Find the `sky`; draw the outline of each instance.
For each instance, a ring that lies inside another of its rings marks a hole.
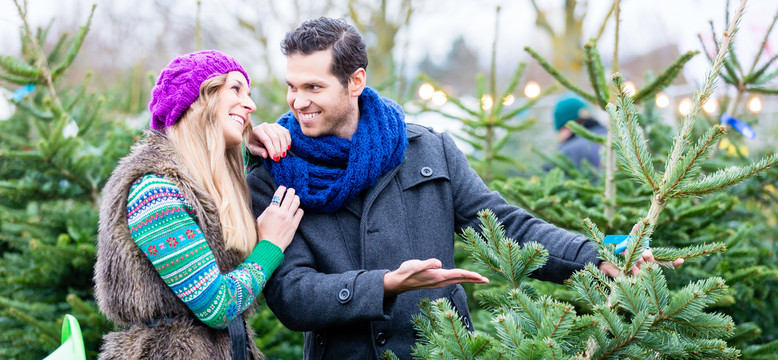
[[[500,5],[498,52],[498,65],[508,65],[528,59],[522,48],[528,45],[543,52],[548,43],[548,37],[534,25],[534,12],[529,1],[505,0],[415,0],[415,14],[409,27],[398,34],[396,56],[410,64],[409,70],[427,55],[442,63],[455,37],[462,35],[469,46],[477,51],[482,64],[488,63],[494,34],[496,17],[495,8]],[[620,57],[625,58],[644,53],[668,43],[676,43],[680,51],[700,49],[697,33],[701,33],[710,41],[708,20],[713,20],[718,32],[723,30],[725,0],[623,0],[622,5],[621,39],[619,46]],[[271,15],[260,6],[252,6],[251,1],[202,0],[203,21],[233,21],[231,14],[239,12],[248,18],[263,19],[269,26],[270,44],[278,44],[284,33],[295,26],[290,3],[296,3],[307,9],[311,17],[318,16],[315,0],[275,1],[277,16],[284,19],[270,19]],[[750,0],[738,40],[737,51],[744,56],[753,55],[759,47],[762,37],[778,8],[778,0]],[[53,16],[70,19],[75,22],[83,21],[88,13],[89,1],[77,0],[54,1],[50,0],[29,0],[29,12],[33,26],[43,25]],[[99,2],[91,36],[104,36],[99,29],[111,21],[99,12],[105,7],[136,18],[150,29],[164,26],[153,14],[153,0],[119,1],[103,0]],[[13,54],[19,52],[18,29],[20,23],[13,0],[0,0],[0,54]],[[584,27],[585,38],[596,34],[612,3],[610,0],[590,0]],[[176,17],[183,21],[194,20],[196,13],[195,0],[170,0],[176,4]],[[547,12],[550,20],[561,19],[563,0],[538,0],[539,6]],[[610,54],[613,50],[613,25],[611,20],[598,44],[602,54]],[[687,76],[701,80],[708,65],[701,55],[689,65]],[[279,52],[270,51],[270,60],[278,70],[283,68],[284,59]],[[778,35],[773,35],[768,44],[768,53],[778,49]],[[388,0],[389,8],[398,8],[399,0]],[[137,29],[125,37],[139,36],[144,29]],[[738,2],[733,0],[729,7],[734,10]],[[331,11],[323,15],[336,16],[342,15]],[[551,24],[559,30],[560,24]]]
[[[468,46],[476,51],[483,68],[488,68],[496,24],[499,28],[497,63],[507,75],[519,61],[532,61],[522,49],[529,45],[547,57],[549,49],[549,37],[534,24],[535,12],[529,0],[413,0],[414,12],[410,25],[399,32],[396,38],[395,59],[406,63],[406,75],[415,76],[415,65],[427,56],[439,64],[445,62],[451,45],[457,37],[463,36]],[[340,5],[327,11],[320,0],[201,0],[202,27],[225,29],[223,35],[218,34],[217,48],[241,60],[254,80],[259,78],[265,60],[270,63],[277,77],[282,77],[286,62],[277,46],[285,33],[299,25],[303,20],[320,16],[344,17],[346,0],[333,0]],[[727,0],[622,0],[619,57],[623,60],[646,53],[668,44],[675,44],[680,52],[701,49],[698,34],[710,45],[710,20],[720,36],[725,27],[724,17]],[[101,60],[109,63],[130,66],[148,54],[143,52],[158,34],[169,26],[193,26],[196,18],[196,0],[99,0],[93,24],[88,38],[100,38],[117,42],[121,53]],[[778,8],[777,0],[749,0],[736,43],[736,52],[741,59],[753,59]],[[76,29],[87,19],[91,0],[29,0],[29,18],[33,27],[45,25],[52,17],[56,17],[55,27]],[[19,53],[18,29],[21,24],[13,0],[0,0],[0,55]],[[612,0],[589,0],[583,28],[584,38],[595,36],[612,4]],[[245,47],[246,34],[234,31],[237,13],[251,24],[263,24],[268,36],[268,49],[258,49],[255,38]],[[699,54],[684,69],[684,77],[692,84],[688,89],[698,88],[709,68],[708,60]],[[536,0],[558,32],[562,18],[564,0]],[[598,45],[604,61],[609,63],[613,49],[614,24],[612,20],[606,26]],[[778,53],[778,28],[766,44],[765,55],[770,58]],[[402,0],[386,0],[391,13],[397,13]],[[172,14],[167,20],[157,11],[162,3]],[[163,43],[175,46],[182,39],[163,39]],[[728,3],[732,13],[740,2],[733,0]],[[420,116],[421,122],[442,123],[437,118],[426,120]],[[151,69],[162,68],[166,63],[150,64]],[[669,65],[657,63],[656,72]],[[164,55],[164,59],[171,59],[176,53]],[[373,34],[364,34],[368,42]],[[495,9],[501,7],[498,19]],[[544,116],[542,122],[551,121]]]

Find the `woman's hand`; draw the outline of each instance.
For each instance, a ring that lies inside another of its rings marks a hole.
[[[262,123],[253,128],[248,140],[247,147],[252,154],[265,158],[271,157],[275,162],[286,156],[286,152],[290,149],[291,143],[291,137],[288,130],[280,125],[273,123]]]
[[[284,251],[291,242],[303,215],[303,210],[299,208],[300,200],[293,189],[288,189],[281,185],[276,191],[274,195],[273,200],[261,215],[257,219],[257,229],[259,239],[270,241],[276,245]]]

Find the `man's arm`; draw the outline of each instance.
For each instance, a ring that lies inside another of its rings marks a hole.
[[[465,156],[455,145],[452,139],[446,134],[440,134],[446,155],[455,203],[457,228],[461,230],[469,226],[477,228],[477,212],[486,208],[491,209],[503,224],[507,235],[519,243],[534,241],[544,246],[549,251],[549,260],[543,267],[532,274],[535,278],[560,283],[570,277],[572,273],[583,268],[588,263],[593,263],[605,274],[612,277],[619,276],[618,270],[611,264],[600,260],[596,250],[590,240],[582,235],[574,234],[534,217],[521,208],[507,203],[497,192],[491,191],[469,165]],[[645,250],[630,273],[637,274],[644,263],[656,263],[650,250]],[[674,268],[683,264],[683,259],[676,259],[673,263]]]
[[[284,253],[284,261],[269,280],[263,292],[270,308],[284,325],[294,331],[310,331],[359,321],[388,320],[394,297],[384,299],[383,279],[388,270],[357,270],[334,274],[326,274],[318,271],[314,254],[299,231]],[[261,166],[254,169],[247,179],[251,192],[254,215],[259,214],[270,202],[275,184],[267,168]],[[307,220],[304,216],[300,228],[304,227]]]
[[[455,145],[449,135],[443,133],[438,135],[442,142],[448,166],[454,200],[455,218],[457,229],[461,230],[469,226],[477,228],[478,224],[477,212],[486,208],[491,209],[503,224],[507,235],[519,243],[534,241],[544,246],[549,251],[549,259],[545,266],[533,273],[534,278],[560,283],[569,277],[575,271],[581,269],[589,262],[599,265],[601,263],[593,246],[587,238],[549,224],[542,220],[534,217],[523,209],[509,204],[496,192],[490,190],[468,163],[466,157]]]

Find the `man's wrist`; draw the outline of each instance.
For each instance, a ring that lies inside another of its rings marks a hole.
[[[390,271],[385,274],[383,279],[384,289],[384,293],[385,297],[391,296],[395,296],[399,294],[397,281],[394,271]]]

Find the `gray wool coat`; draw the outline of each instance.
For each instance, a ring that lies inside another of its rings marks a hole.
[[[178,168],[174,147],[163,134],[148,130],[144,139],[133,147],[129,155],[120,160],[103,190],[103,199],[100,206],[96,264],[94,269],[95,297],[100,311],[117,326],[118,330],[104,335],[99,359],[181,359],[190,360],[231,359],[231,344],[228,331],[209,327],[196,318],[192,312],[174,293],[163,280],[150,261],[135,243],[130,234],[126,214],[128,193],[131,185],[137,178],[148,173],[157,173],[176,184],[195,211],[197,223],[200,227],[222,273],[233,270],[246,258],[236,251],[225,247],[217,208],[207,191]],[[252,340],[248,342],[249,356],[258,359],[263,357]],[[173,321],[163,321],[152,327],[146,324],[160,318],[171,318]],[[249,339],[253,339],[253,330],[248,324],[246,328]],[[249,318],[248,311],[241,315]]]
[[[458,311],[467,327],[472,330],[465,292],[460,285],[437,289],[414,290],[392,297],[384,297],[383,276],[406,260],[438,258],[445,268],[454,268],[454,236],[466,227],[478,225],[477,211],[490,207],[504,224],[508,236],[519,242],[536,241],[544,245],[551,254],[548,263],[534,274],[539,279],[561,282],[589,262],[597,263],[596,252],[587,239],[551,225],[506,202],[495,192],[489,190],[448,135],[435,132],[419,125],[407,124],[409,144],[402,164],[380,177],[370,189],[335,212],[324,214],[307,211],[290,246],[285,250],[285,260],[268,282],[264,292],[268,305],[285,326],[293,330],[305,332],[305,359],[376,359],[387,350],[391,350],[402,359],[409,359],[412,346],[416,340],[411,321],[412,315],[419,313],[418,303],[423,299],[448,298]],[[269,204],[276,185],[268,169],[260,165],[248,175],[255,216]]]

